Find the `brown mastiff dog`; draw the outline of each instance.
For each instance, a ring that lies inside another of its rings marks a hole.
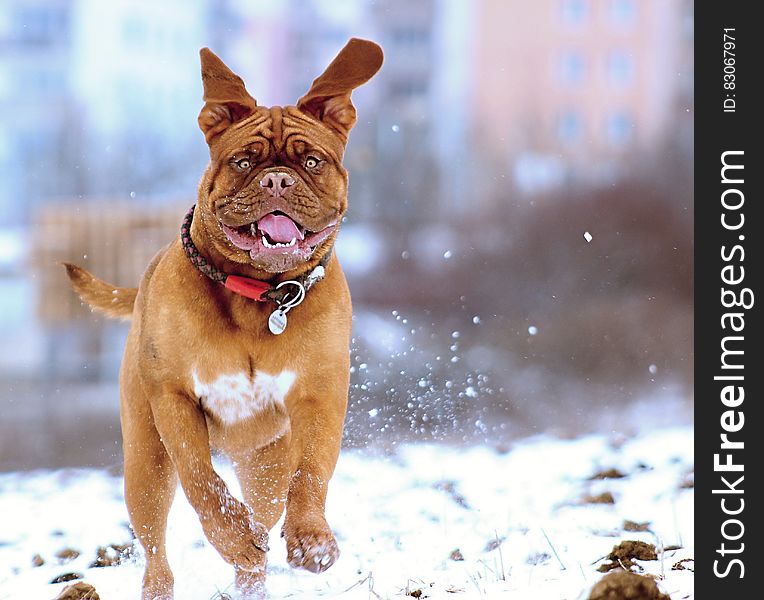
[[[165,551],[166,522],[178,479],[211,544],[235,569],[236,586],[245,597],[263,594],[268,534],[286,509],[283,530],[289,564],[316,572],[327,570],[339,557],[337,542],[324,516],[327,487],[338,457],[348,396],[351,301],[346,281],[332,247],[347,206],[347,173],[341,162],[348,135],[357,118],[350,92],[374,76],[384,59],[379,45],[353,38],[295,106],[259,107],[238,76],[207,48],[200,51],[205,104],[198,118],[212,157],[199,186],[198,203],[185,217],[179,238],[159,252],[148,267],[137,290],[106,285],[76,265],[65,265],[76,292],[93,308],[110,316],[132,319],[120,376],[126,502],[133,528],[146,553],[143,600],[173,597],[173,578]],[[220,449],[232,459],[246,502],[235,498],[212,466],[211,448]]]

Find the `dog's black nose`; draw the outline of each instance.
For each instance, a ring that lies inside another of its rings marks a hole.
[[[288,173],[282,172],[269,172],[260,179],[260,186],[267,189],[272,196],[281,196],[288,187],[294,185],[295,181]]]

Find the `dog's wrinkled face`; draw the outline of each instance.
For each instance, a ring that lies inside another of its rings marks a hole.
[[[206,232],[216,249],[227,259],[271,274],[287,272],[318,261],[330,248],[347,207],[347,174],[341,162],[349,132],[355,122],[355,110],[350,100],[352,90],[369,79],[381,66],[382,50],[372,42],[352,39],[296,106],[261,108],[244,88],[244,83],[207,49],[202,50],[202,73],[206,103],[199,117],[199,123],[210,147],[211,162],[202,182],[200,201]]]
[[[341,163],[344,146],[338,136],[295,107],[256,108],[251,116],[229,128],[215,145],[216,172],[208,200],[225,236],[231,260],[249,260],[258,268],[273,273],[289,271],[311,258],[322,244],[328,247],[347,206],[347,174]]]

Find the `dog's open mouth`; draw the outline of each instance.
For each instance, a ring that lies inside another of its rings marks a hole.
[[[250,224],[238,227],[230,227],[221,223],[224,232],[233,245],[248,252],[253,260],[259,260],[287,256],[298,261],[309,259],[318,245],[330,235],[336,226],[336,220],[320,231],[310,232],[281,211],[275,211],[265,215],[255,222]]]

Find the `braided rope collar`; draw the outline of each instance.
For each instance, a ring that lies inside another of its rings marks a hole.
[[[271,301],[280,306],[295,302],[295,294],[293,290],[288,289],[290,284],[302,289],[302,297],[316,283],[322,279],[325,273],[325,268],[331,257],[332,249],[330,249],[315,268],[310,272],[294,280],[286,281],[274,286],[267,282],[247,277],[227,274],[209,263],[193,243],[190,232],[195,205],[193,205],[183,219],[180,232],[182,245],[185,253],[192,264],[207,277],[233,292],[257,301]]]

